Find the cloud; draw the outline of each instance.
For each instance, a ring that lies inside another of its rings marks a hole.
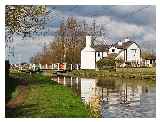
[[[47,37],[42,36],[38,36],[34,38],[24,38],[24,39],[18,36],[17,36],[13,39],[15,40],[13,44],[11,45],[15,47],[14,48],[15,57],[11,56],[10,55],[11,63],[27,62],[28,63],[30,62],[30,58],[35,55],[42,50],[42,49],[45,43],[47,46],[50,42],[54,40],[54,36],[45,36]]]
[[[66,20],[69,16],[73,16],[80,22],[84,21],[85,20],[88,24],[92,24],[94,18],[96,21],[97,25],[102,25],[104,28],[105,38],[106,40],[110,40],[112,43],[118,40],[123,39],[127,36],[133,40],[134,40],[140,45],[142,49],[153,50],[155,51],[156,47],[156,29],[155,31],[156,23],[156,7],[151,5],[118,5],[104,5],[106,6],[100,5],[66,5],[62,6],[61,5],[57,6],[48,6],[48,10],[54,8],[49,22],[45,31],[49,31],[48,35],[44,38],[36,38],[23,40],[21,39],[15,39],[14,45],[18,48],[16,48],[16,53],[19,55],[23,55],[23,61],[27,61],[28,62],[31,56],[32,56],[41,50],[45,41],[46,42],[48,43],[53,40],[53,39],[58,28],[63,19]]]
[[[73,16],[82,16],[86,17],[99,16],[110,16],[115,20],[120,21],[124,21],[128,23],[132,23],[140,25],[151,25],[155,23],[156,10],[155,6],[151,5],[127,5],[129,6],[123,5],[108,5],[110,6],[104,5],[106,6],[100,5],[79,5],[77,6],[56,6],[56,10],[64,14],[64,15]]]

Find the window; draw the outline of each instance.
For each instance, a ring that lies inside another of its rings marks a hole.
[[[130,49],[135,53],[136,53],[136,49]]]
[[[112,49],[112,52],[115,52],[115,49]]]
[[[136,56],[136,49],[131,49],[133,56]]]
[[[98,57],[100,57],[100,52],[98,52]]]

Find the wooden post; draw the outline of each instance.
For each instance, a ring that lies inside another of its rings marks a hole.
[[[42,67],[40,63],[39,66],[40,70]]]
[[[70,68],[72,72],[72,63],[70,67]]]
[[[57,63],[57,69],[59,72],[59,63]]]
[[[20,63],[20,70],[22,70],[22,65]]]
[[[59,84],[59,77],[57,77],[57,81]]]
[[[33,71],[35,71],[35,64],[33,64],[32,67],[33,67]]]
[[[76,80],[77,84],[77,90],[78,88],[78,80],[79,80],[77,76]]]
[[[48,69],[48,65],[46,63],[46,69]]]
[[[62,63],[64,64],[64,70],[66,70],[66,63]]]
[[[79,67],[78,64],[76,64],[76,68],[78,71]]]
[[[54,69],[54,64],[52,64],[52,69]]]
[[[71,88],[72,86],[73,82],[72,84],[73,80],[72,82],[72,76],[71,79]]]
[[[66,78],[64,76],[64,87],[66,84]]]

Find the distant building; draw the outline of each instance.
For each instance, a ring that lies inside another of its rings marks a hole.
[[[142,65],[146,67],[155,67],[156,65],[156,57],[155,56],[151,56],[142,60]]]

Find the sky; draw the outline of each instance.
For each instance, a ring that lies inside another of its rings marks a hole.
[[[128,37],[140,45],[141,49],[155,52],[156,50],[156,10],[155,6],[147,5],[104,5],[106,6],[100,5],[74,5],[54,6],[50,6],[52,5],[46,7],[50,10],[52,10],[51,15],[52,16],[49,21],[47,25],[46,30],[50,32],[49,33],[48,35],[44,37],[42,36],[34,38],[27,38],[23,39],[19,37],[15,37],[14,42],[13,44],[15,48],[14,53],[15,51],[15,57],[10,56],[11,63],[16,63],[25,62],[29,63],[31,57],[37,54],[43,47],[44,43],[49,44],[49,42],[53,41],[54,39],[55,33],[57,30],[61,22],[71,16],[75,17],[79,22],[86,21],[86,23],[90,24],[95,20],[97,24],[97,25],[101,25],[104,27],[105,39],[106,40],[108,40],[108,43],[114,43],[118,41],[118,40],[122,40],[126,37]]]

